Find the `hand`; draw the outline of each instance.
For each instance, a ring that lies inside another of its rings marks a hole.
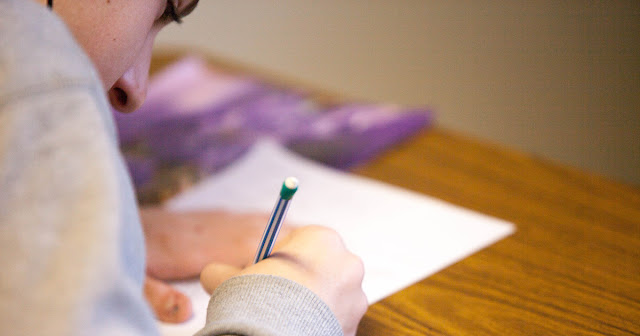
[[[238,214],[222,211],[174,212],[154,207],[141,209],[141,218],[146,240],[147,260],[147,277],[145,281],[145,295],[159,320],[165,322],[176,323],[186,321],[192,314],[191,303],[187,297],[162,280],[176,280],[196,277],[208,263],[217,262],[242,267],[251,263],[268,219],[268,215],[256,214]],[[284,239],[289,229],[284,225],[279,236]]]
[[[337,318],[346,336],[355,335],[359,321],[366,311],[368,306],[366,297],[361,287],[364,274],[364,269],[361,259],[350,253],[337,233],[330,229],[317,226],[308,226],[295,229],[275,247],[270,257],[256,264],[241,269],[232,265],[216,264],[210,264],[202,271],[200,279],[204,289],[211,293],[224,281],[232,276],[250,274],[266,274],[275,275],[287,278],[307,287],[320,297],[329,307]]]
[[[218,262],[240,267],[251,263],[268,219],[268,215],[258,214],[239,214],[223,211],[207,211],[173,212],[160,208],[141,208],[141,217],[146,240],[147,260],[147,273],[158,279],[170,280],[185,279],[198,276],[206,264],[213,262]],[[289,230],[287,226],[283,226],[280,237],[285,236]]]

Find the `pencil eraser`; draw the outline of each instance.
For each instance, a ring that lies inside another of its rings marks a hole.
[[[293,177],[289,177],[287,178],[286,178],[282,186],[282,188],[280,194],[281,198],[286,199],[291,199],[297,190],[298,188],[299,182],[297,178]]]

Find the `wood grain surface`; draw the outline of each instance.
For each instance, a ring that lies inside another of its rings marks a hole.
[[[412,190],[515,223],[517,230],[513,235],[371,306],[361,323],[357,335],[640,335],[640,190],[531,156],[480,141],[436,126],[390,150],[373,162],[354,170],[355,173]],[[230,62],[207,56],[211,63],[234,72],[249,72],[274,83],[311,89],[320,101],[333,102],[343,99],[333,93],[313,89],[309,86]],[[152,69],[157,69],[179,57],[183,52],[165,50],[155,54]]]
[[[360,325],[359,335],[640,335],[640,191],[633,188],[492,145],[485,144],[460,134],[437,128],[423,133],[368,165],[357,170],[359,174],[394,184],[515,223],[517,230],[513,235],[438,273],[372,306]]]

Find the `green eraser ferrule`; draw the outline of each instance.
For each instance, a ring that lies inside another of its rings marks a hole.
[[[284,182],[281,189],[280,193],[280,197],[287,200],[290,200],[298,189],[298,180],[294,177],[288,177]]]

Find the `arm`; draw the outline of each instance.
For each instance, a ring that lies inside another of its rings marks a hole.
[[[129,204],[123,194],[128,192],[126,186],[121,186],[122,171],[117,159],[117,151],[99,112],[100,103],[81,81],[64,87],[42,88],[25,88],[10,96],[4,96],[0,108],[0,229],[0,263],[2,270],[0,277],[0,324],[4,334],[40,334],[44,330],[51,335],[85,334],[108,335],[154,334],[156,326],[141,293],[142,268],[144,255],[140,230],[135,213],[135,204]]]
[[[142,295],[142,284],[144,273],[144,248],[134,198],[116,145],[115,132],[102,86],[91,63],[60,20],[34,1],[4,1],[0,15],[0,148],[0,327],[0,334],[13,335],[66,335],[77,334],[110,335],[155,334],[155,322]]]

